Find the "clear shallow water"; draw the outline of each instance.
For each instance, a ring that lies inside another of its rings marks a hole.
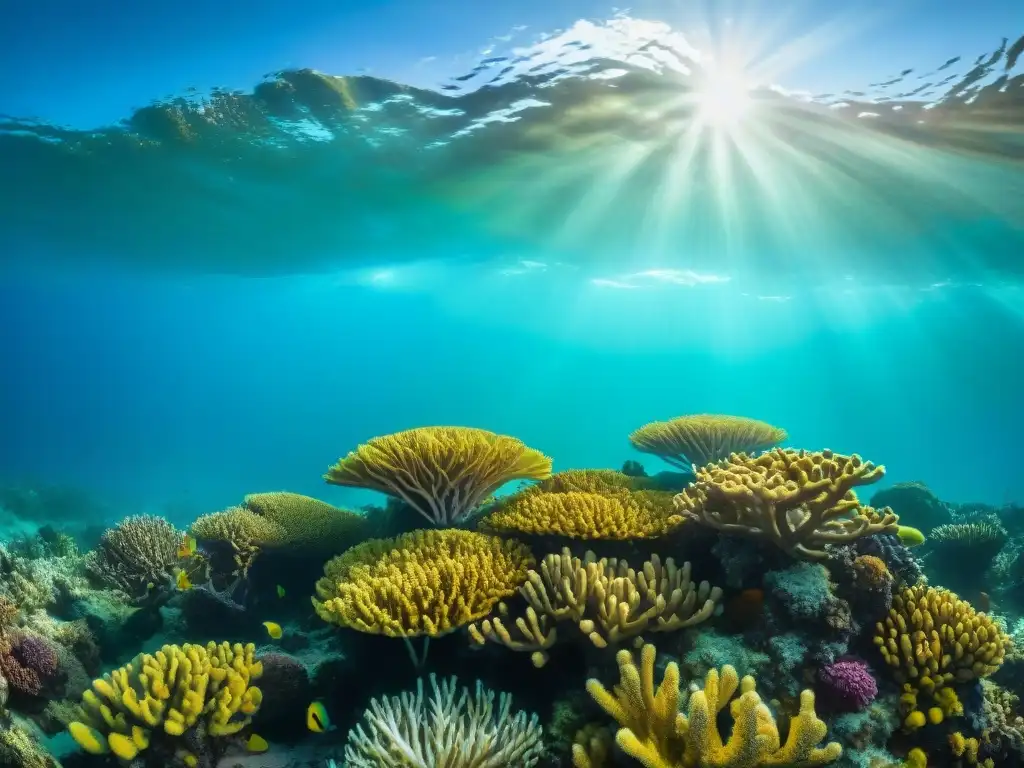
[[[772,80],[771,56],[741,71],[725,56],[715,60],[664,24],[621,17],[604,23],[583,23],[534,44],[510,43],[508,53],[491,52],[466,74],[431,90],[363,76],[345,77],[302,70],[277,73],[251,90],[166,101],[138,110],[118,125],[78,131],[6,117],[0,124],[0,247],[6,262],[103,263],[186,273],[271,275],[427,260],[492,263],[505,271],[563,264],[582,270],[581,278],[611,289],[663,283],[701,285],[730,281],[763,296],[788,296],[797,288],[852,276],[877,286],[1015,283],[1024,263],[1023,38],[1011,38],[982,56],[913,63],[893,78],[847,93],[799,94]]]

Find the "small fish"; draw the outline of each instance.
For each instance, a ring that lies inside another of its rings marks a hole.
[[[914,547],[924,543],[926,539],[925,535],[919,529],[909,526],[899,525],[897,531],[897,535],[904,545],[908,547]]]
[[[266,621],[262,623],[266,629],[269,636],[273,639],[277,640],[281,638],[283,633],[281,626],[278,623],[270,621]]]
[[[147,590],[151,590],[155,589],[155,583],[151,581],[152,582],[148,582],[146,586]]]
[[[269,748],[269,743],[262,737],[257,734],[253,733],[249,737],[246,743],[246,748],[249,752],[256,753],[261,753],[267,751]]]
[[[188,575],[184,570],[179,570],[176,579],[177,588],[182,591],[191,589],[193,585]]]
[[[327,731],[333,730],[328,714],[323,704],[318,701],[313,701],[307,709],[307,716],[306,720],[307,728],[314,733],[321,733]]]
[[[195,538],[186,533],[177,551],[178,558],[188,558],[196,552],[197,544]]]
[[[284,598],[286,593],[284,588],[279,584],[276,586],[276,590],[278,598]]]

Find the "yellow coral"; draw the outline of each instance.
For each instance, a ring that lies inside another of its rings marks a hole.
[[[249,509],[236,506],[225,510],[203,515],[193,522],[190,529],[191,534],[199,540],[224,542],[230,544],[234,552],[234,559],[238,574],[245,576],[262,548],[282,544],[287,538],[287,532],[280,524]]]
[[[611,765],[610,755],[612,754],[614,741],[608,727],[591,723],[578,730],[574,737],[572,748],[573,768],[604,768]]]
[[[423,427],[374,438],[337,462],[323,477],[328,483],[374,490],[399,498],[432,522],[440,526],[459,521],[473,513],[484,500],[502,485],[516,479],[542,480],[551,475],[551,459],[514,438],[479,429],[460,427]]]
[[[363,515],[339,508],[311,497],[289,492],[269,492],[247,495],[243,503],[244,507],[279,525],[283,530],[280,543],[298,547],[304,550],[325,550],[331,552],[338,552],[350,546],[363,536],[367,520]]]
[[[617,653],[621,682],[610,693],[597,679],[588,680],[587,689],[598,704],[620,724],[615,740],[623,751],[648,768],[680,768],[699,765],[720,768],[753,768],[761,766],[819,766],[835,761],[842,753],[841,745],[833,742],[823,747],[817,746],[826,735],[827,725],[815,716],[813,691],[802,691],[800,711],[790,722],[788,739],[782,744],[775,718],[756,692],[753,677],[740,679],[732,666],[709,670],[703,689],[690,694],[687,717],[679,711],[680,690],[678,665],[674,662],[667,664],[661,685],[654,689],[655,648],[648,644],[641,649],[641,662],[638,668],[629,650]],[[729,739],[723,740],[717,724],[718,715],[729,703],[733,724]]]
[[[1002,663],[1011,639],[986,614],[976,612],[972,606],[947,590],[918,584],[895,595],[887,619],[877,623],[874,641],[886,663],[892,668],[895,679],[901,683],[909,683],[915,690],[930,693],[954,681],[967,681],[992,674]]]
[[[656,455],[668,463],[687,472],[694,466],[701,467],[711,462],[723,459],[733,453],[744,452],[751,453],[773,447],[787,438],[786,431],[756,419],[724,415],[699,414],[680,417],[667,421],[650,423],[634,431],[628,439],[637,450]]]
[[[108,749],[127,761],[148,747],[153,731],[160,730],[171,736],[181,736],[202,722],[204,733],[211,737],[230,736],[246,727],[262,702],[262,691],[250,683],[262,675],[262,663],[256,660],[254,645],[211,643],[205,645],[166,645],[154,654],[140,654],[130,663],[94,681],[91,689],[83,693],[80,720],[69,724],[69,732],[85,750],[96,755]],[[98,743],[105,737],[105,746]]]
[[[501,614],[469,627],[471,637],[479,646],[488,640],[501,643],[515,650],[534,651],[536,664],[543,656],[543,651],[555,643],[555,629],[545,621],[573,621],[595,646],[603,648],[646,631],[657,632],[673,631],[696,625],[711,617],[722,593],[706,581],[697,583],[691,578],[691,565],[688,561],[677,567],[672,557],[663,561],[655,554],[638,570],[632,569],[626,561],[615,558],[598,558],[589,550],[582,559],[573,557],[567,547],[560,554],[549,554],[541,562],[539,570],[531,570],[519,591],[528,605],[525,619],[521,617],[515,621],[518,637],[510,632],[506,606],[500,605]]]
[[[876,510],[862,506],[853,491],[854,487],[875,482],[884,475],[884,468],[864,461],[857,455],[846,457],[827,450],[817,453],[784,449],[776,449],[755,457],[733,453],[728,459],[697,469],[695,483],[674,498],[677,511],[685,517],[721,531],[770,541],[791,555],[807,559],[826,558],[825,545],[845,542],[867,535],[896,530],[898,518],[888,509]]]
[[[443,635],[488,614],[498,601],[512,594],[522,584],[533,561],[528,549],[521,543],[470,531],[449,529],[411,532],[393,539],[369,540],[325,564],[325,577],[317,582],[313,604],[319,616],[326,621],[368,633],[399,637]]]
[[[664,535],[683,522],[683,518],[672,511],[670,494],[661,494],[664,498],[661,503],[651,497],[652,492],[624,493],[609,495],[587,492],[571,491],[563,493],[523,493],[512,498],[483,521],[482,526],[496,531],[563,536],[576,539],[624,540],[650,538]]]

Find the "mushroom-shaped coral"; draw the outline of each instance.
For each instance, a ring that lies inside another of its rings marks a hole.
[[[263,700],[261,690],[250,683],[262,675],[262,664],[256,660],[254,646],[212,642],[205,645],[166,645],[154,654],[140,654],[130,663],[94,681],[92,689],[82,696],[81,719],[68,725],[71,735],[84,750],[93,754],[112,753],[123,760],[131,760],[158,741],[172,736],[171,750],[179,737],[184,737],[180,743],[190,745],[198,739],[231,736],[247,726]]]
[[[400,499],[436,525],[444,525],[460,521],[473,513],[484,500],[505,483],[519,479],[542,480],[551,474],[551,459],[514,438],[479,429],[462,427],[423,427],[374,438],[339,460],[323,477],[330,484],[375,490]]]
[[[178,559],[178,550],[183,535],[164,518],[156,516],[133,516],[125,519],[104,533],[97,548],[90,555],[86,563],[88,569],[92,575],[107,586],[121,590],[133,599],[144,599],[151,591],[151,584],[161,585],[171,582],[173,569]]]
[[[366,525],[366,516],[351,511],[338,508],[314,498],[300,494],[287,492],[270,492],[246,495],[243,506],[275,523],[284,530],[279,544],[298,548],[305,552],[325,551],[332,554],[343,550],[363,538]]]
[[[649,423],[633,432],[628,438],[635,449],[656,455],[673,466],[687,471],[727,457],[733,453],[753,453],[776,446],[787,438],[787,431],[755,419],[726,415],[699,414],[683,416],[666,421]]]
[[[432,696],[424,700],[423,679],[419,679],[415,694],[408,692],[389,698],[374,699],[365,714],[365,730],[362,723],[350,731],[345,750],[345,764],[351,768],[496,768],[507,766],[530,768],[538,763],[543,752],[542,730],[536,715],[528,716],[522,711],[512,714],[510,694],[502,693],[495,707],[495,693],[478,681],[474,692],[458,688],[455,677],[440,682],[431,674]]]
[[[326,621],[367,633],[406,638],[418,636],[435,637],[449,633],[472,621],[486,616],[498,601],[512,594],[525,580],[534,559],[522,543],[464,530],[417,530],[392,539],[368,540],[325,564],[325,576],[317,582],[313,604],[318,615]]]
[[[888,618],[876,624],[874,642],[897,682],[909,684],[914,690],[930,693],[954,681],[966,681],[987,676],[999,669],[1011,639],[985,613],[979,613],[967,602],[948,590],[918,584],[894,596]]]
[[[600,649],[648,631],[657,632],[675,631],[696,625],[711,617],[722,594],[720,589],[705,582],[695,583],[691,577],[691,564],[687,562],[680,567],[670,557],[663,562],[656,554],[638,570],[631,569],[626,561],[613,558],[598,559],[589,550],[582,559],[573,557],[567,548],[560,554],[550,554],[543,559],[539,570],[531,570],[519,591],[527,604],[526,615],[512,622],[503,604],[500,614],[468,627],[473,642],[482,646],[488,639],[518,651],[532,651],[535,665],[541,666],[546,659],[545,650],[554,644],[557,636],[550,622],[571,621]]]
[[[686,714],[678,710],[681,698],[679,670],[675,661],[667,664],[662,682],[654,688],[655,647],[643,645],[639,668],[628,650],[617,653],[620,683],[610,692],[596,679],[587,680],[587,689],[596,702],[620,724],[615,740],[624,753],[643,765],[655,768],[682,768],[686,766],[718,766],[722,768],[752,768],[776,765],[821,766],[835,761],[842,755],[842,747],[837,743],[818,746],[827,734],[827,725],[816,716],[814,693],[808,689],[801,692],[799,713],[790,720],[788,737],[783,745],[775,718],[756,692],[754,679],[748,676],[740,680],[734,668],[728,665],[708,672],[703,687],[690,694]],[[725,739],[718,725],[719,713],[728,707],[733,720],[731,732]]]
[[[876,533],[897,530],[897,517],[889,510],[876,510],[861,505],[853,489],[876,481],[884,475],[884,468],[864,461],[857,455],[846,457],[827,450],[817,453],[784,449],[776,449],[755,457],[734,453],[727,460],[698,469],[695,483],[674,498],[679,513],[702,524],[726,533],[768,540],[793,556],[808,559],[826,558],[825,545],[842,543]]]

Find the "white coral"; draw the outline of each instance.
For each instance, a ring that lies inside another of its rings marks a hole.
[[[439,683],[433,674],[429,676],[433,695],[425,703],[423,679],[418,680],[416,693],[406,692],[397,697],[373,699],[364,716],[367,728],[359,724],[350,732],[345,750],[347,768],[470,768],[530,768],[537,763],[543,750],[541,739],[542,729],[535,714],[528,718],[525,712],[511,713],[511,696],[502,692],[495,711],[495,693],[477,681],[474,695],[466,688],[458,689],[455,677]]]

